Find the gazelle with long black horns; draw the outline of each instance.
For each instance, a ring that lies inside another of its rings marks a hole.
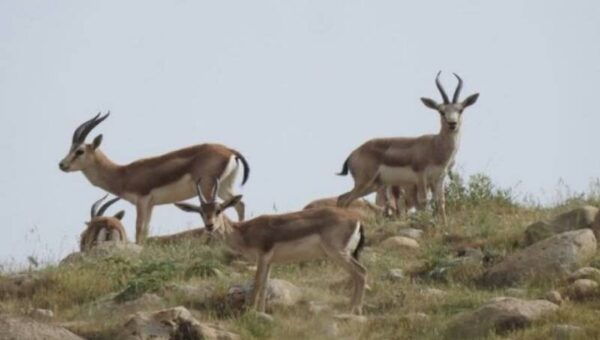
[[[212,235],[223,240],[225,244],[248,259],[257,263],[254,290],[251,303],[253,307],[259,311],[264,311],[266,307],[266,288],[272,263],[291,263],[328,258],[348,272],[351,276],[354,286],[351,302],[351,313],[362,314],[362,303],[366,282],[367,271],[358,261],[358,254],[364,243],[363,227],[358,212],[337,207],[308,209],[291,213],[275,215],[264,215],[244,222],[233,222],[222,212],[240,200],[242,196],[235,196],[218,204],[215,199],[219,189],[219,179],[205,182],[214,183],[213,189],[208,192],[204,186],[198,184],[198,194],[201,205],[197,206],[185,203],[175,203],[179,208],[185,211],[199,213],[203,220],[206,230]],[[210,192],[210,197],[204,194]]]
[[[155,157],[138,160],[126,165],[119,165],[113,162],[99,149],[103,135],[96,136],[91,144],[86,144],[85,139],[92,130],[109,116],[110,112],[103,116],[98,115],[80,125],[74,132],[69,152],[59,165],[60,169],[66,172],[81,171],[92,184],[128,201],[136,206],[136,242],[140,243],[147,237],[153,206],[172,203],[193,197],[196,193],[196,183],[200,177],[219,178],[222,184],[217,194],[223,199],[229,199],[234,196],[233,185],[241,163],[244,167],[243,185],[249,177],[249,167],[245,158],[237,151],[219,144],[202,144],[188,147]],[[244,219],[244,203],[237,200],[235,207],[240,220]]]
[[[122,209],[113,216],[104,216],[105,211],[114,203],[120,199],[117,197],[112,199],[101,205],[108,195],[106,195],[94,203],[91,208],[91,218],[89,222],[85,222],[87,227],[81,235],[80,240],[80,251],[83,252],[87,251],[97,245],[107,241],[118,242],[128,242],[126,232],[121,222],[121,221],[125,213]]]
[[[451,102],[439,80],[440,71],[438,73],[435,82],[444,102],[440,103],[428,98],[420,98],[425,106],[438,112],[440,116],[441,125],[440,132],[435,135],[425,135],[414,138],[382,138],[369,140],[352,152],[345,162],[340,175],[347,175],[349,171],[354,180],[354,189],[338,197],[338,206],[346,207],[356,199],[376,191],[383,185],[397,185],[405,187],[416,186],[417,192],[417,204],[420,209],[426,204],[427,196],[427,191],[430,187],[444,225],[448,226],[445,209],[444,180],[449,167],[453,162],[459,146],[463,110],[477,102],[479,93],[471,95],[462,101],[458,101],[463,84],[462,78],[455,74],[458,83]]]

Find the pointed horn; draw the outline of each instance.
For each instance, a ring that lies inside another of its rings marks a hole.
[[[102,113],[98,113],[96,116],[80,125],[75,131],[73,135],[72,144],[76,145],[83,143],[90,132],[99,124],[106,119],[110,114],[110,110],[104,116],[100,117]]]
[[[119,200],[120,200],[120,197],[116,197],[116,198],[110,200],[105,203],[98,211],[96,216],[103,216],[104,212],[114,203]]]
[[[439,77],[441,73],[441,69],[437,74],[435,82],[438,89],[443,99],[444,103],[445,104],[449,104],[449,100],[447,95],[440,82]]]
[[[197,192],[201,205],[208,203],[202,192],[201,181],[201,179],[199,179],[196,184],[196,188]]]
[[[105,195],[105,196],[95,202],[94,203],[91,207],[91,217],[92,219],[97,216],[96,213],[97,210],[99,205],[108,197],[108,194]]]
[[[218,177],[215,177],[215,184],[213,188],[212,197],[212,202],[215,202],[217,198],[217,194],[219,190],[220,185],[220,181]]]
[[[455,73],[453,73],[458,80],[458,84],[454,93],[452,103],[457,103],[459,98],[463,83],[462,79]]]

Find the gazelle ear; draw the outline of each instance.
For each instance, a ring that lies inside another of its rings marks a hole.
[[[477,100],[479,96],[479,93],[475,93],[467,97],[462,103],[463,108],[465,108],[474,104]]]
[[[175,207],[176,206],[180,209],[186,212],[198,212],[200,211],[200,207],[195,206],[187,203],[175,203]]]
[[[437,111],[439,106],[437,102],[432,99],[423,97],[422,96],[421,100],[425,106],[429,108]]]
[[[93,141],[92,146],[94,150],[98,148],[100,145],[102,141],[103,135],[101,134],[96,137],[95,137]]]
[[[223,211],[230,207],[234,206],[240,202],[242,198],[242,195],[236,195],[227,200],[221,204],[221,211]]]
[[[125,214],[125,212],[126,211],[122,210],[118,212],[113,216],[119,220],[122,220]]]

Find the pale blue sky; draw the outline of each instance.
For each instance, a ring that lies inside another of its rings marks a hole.
[[[438,115],[420,104],[421,95],[440,99],[433,82],[435,74],[441,68],[447,89],[455,85],[451,72],[457,72],[465,79],[464,95],[480,91],[480,101],[465,113],[462,145],[456,160],[465,173],[485,172],[504,187],[519,184],[519,190],[549,199],[560,177],[575,190],[586,190],[591,179],[600,177],[600,157],[596,154],[600,118],[597,101],[600,79],[600,2],[596,1],[230,1],[0,1],[0,158],[1,210],[0,263],[22,262],[28,254],[55,260],[74,249],[92,202],[104,194],[78,173],[62,174],[56,165],[68,150],[73,128],[99,111],[111,110],[112,116],[92,134],[104,133],[103,150],[116,162],[123,163],[201,142],[222,142],[245,153],[253,170],[248,184],[241,190],[253,215],[272,211],[274,202],[280,211],[298,209],[313,198],[340,194],[351,187],[351,179],[334,176],[351,150],[369,138],[381,136],[413,136],[438,131]],[[168,205],[156,208],[151,233],[175,232],[200,223],[198,218]],[[126,208],[126,227],[133,238],[135,211],[124,201],[115,208]]]

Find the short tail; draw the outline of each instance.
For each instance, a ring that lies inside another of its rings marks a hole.
[[[236,158],[237,160],[241,161],[244,167],[244,170],[242,184],[243,186],[247,181],[249,177],[250,172],[250,168],[248,163],[244,156],[240,153],[236,151],[235,150]]]
[[[364,231],[364,227],[361,222],[359,229],[360,236],[359,241],[355,249],[352,254],[352,256],[356,261],[357,259],[358,262],[360,253],[364,247],[365,241]]]
[[[343,167],[341,172],[337,173],[337,175],[341,176],[345,176],[347,175],[349,171],[349,165],[348,167],[349,160],[349,156],[344,163],[343,166]]]

